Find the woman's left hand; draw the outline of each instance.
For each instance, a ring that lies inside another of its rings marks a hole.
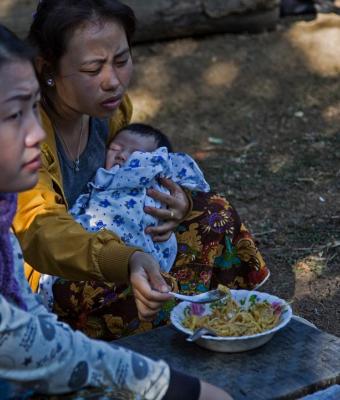
[[[150,226],[146,228],[145,232],[151,235],[154,242],[160,242],[168,240],[170,236],[177,227],[179,223],[188,213],[190,204],[186,194],[181,187],[170,179],[161,178],[160,183],[169,190],[170,194],[160,192],[150,188],[147,193],[151,197],[167,206],[167,208],[144,207],[144,211],[149,214],[165,222],[163,224],[156,226]]]

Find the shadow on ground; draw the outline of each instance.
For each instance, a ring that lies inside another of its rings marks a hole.
[[[331,15],[321,15],[310,21],[284,21],[277,31],[254,35],[219,35],[198,39],[186,39],[140,46],[134,49],[136,72],[131,94],[135,105],[134,119],[150,123],[162,129],[171,137],[176,149],[189,152],[197,158],[213,188],[225,194],[236,207],[253,232],[272,272],[271,280],[262,288],[292,301],[295,312],[309,319],[330,332],[340,335],[340,323],[337,312],[339,308],[340,236],[340,206],[338,194],[340,187],[340,136],[339,132],[340,114],[340,39],[339,35],[340,17]],[[302,275],[295,266],[302,262],[309,268],[315,268],[315,254],[327,257],[327,267]]]
[[[236,207],[247,224],[255,234],[262,252],[272,272],[271,280],[262,288],[292,301],[295,312],[313,321],[320,327],[340,336],[340,285],[340,203],[338,194],[340,187],[340,34],[340,17],[334,14],[323,14],[314,19],[303,21],[291,18],[283,21],[276,31],[255,35],[229,34],[136,46],[133,50],[136,68],[135,78],[130,93],[135,106],[134,120],[149,122],[165,131],[171,138],[176,149],[189,152],[197,158],[213,188],[225,194]],[[27,29],[27,16],[32,14],[32,2],[14,0],[7,5],[5,22],[11,20],[16,26],[10,25],[20,33]]]

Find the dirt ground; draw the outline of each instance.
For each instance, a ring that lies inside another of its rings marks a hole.
[[[152,124],[164,130],[171,138],[177,150],[189,152],[198,160],[213,189],[225,194],[236,207],[257,240],[260,249],[271,271],[271,277],[261,290],[270,292],[291,301],[294,312],[308,319],[324,330],[340,336],[340,58],[340,17],[333,14],[319,16],[313,20],[284,19],[275,31],[256,35],[242,34],[234,35],[230,34],[141,45],[134,47],[135,77],[130,94],[135,106],[134,119]]]

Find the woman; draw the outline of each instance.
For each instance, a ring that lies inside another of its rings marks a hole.
[[[19,208],[14,227],[22,246],[26,260],[33,267],[26,267],[26,273],[33,289],[37,288],[40,272],[82,282],[59,281],[54,285],[55,311],[73,326],[95,337],[111,339],[136,330],[139,326],[134,300],[141,320],[153,321],[163,303],[171,300],[166,283],[160,274],[159,265],[148,255],[135,248],[125,246],[116,235],[104,229],[95,234],[88,233],[68,215],[67,210],[78,196],[86,190],[87,182],[92,179],[98,167],[104,166],[105,148],[118,130],[129,122],[132,112],[131,104],[126,94],[132,72],[130,44],[135,25],[134,14],[130,8],[114,0],[42,0],[39,5],[28,38],[39,50],[36,66],[42,90],[41,118],[48,137],[42,145],[43,163],[38,184],[35,188],[19,196]],[[162,209],[146,208],[145,211],[164,221],[161,225],[146,228],[154,241],[166,240],[176,228],[179,247],[176,264],[171,272],[173,280],[184,292],[203,291],[220,282],[233,287],[254,287],[268,277],[268,271],[249,234],[241,222],[236,212],[224,198],[213,194],[187,193],[170,180],[163,180],[162,184],[170,190],[170,196],[152,190],[148,194],[167,206]],[[135,298],[130,295],[129,282]],[[102,281],[101,285],[88,280]]]
[[[0,377],[1,399],[20,399],[35,393],[67,393],[89,386],[97,388],[115,387],[138,394],[147,399],[231,399],[223,391],[198,380],[171,370],[165,362],[161,361],[156,362],[123,348],[92,340],[79,332],[75,332],[68,326],[57,321],[54,315],[46,311],[29,287],[23,273],[22,254],[14,235],[10,231],[11,223],[16,210],[16,191],[28,190],[38,182],[38,170],[41,165],[39,144],[44,138],[44,133],[39,124],[38,107],[40,92],[31,61],[31,53],[24,44],[0,24],[0,73],[2,78],[0,84],[0,296]],[[191,388],[184,394],[177,389],[183,383]],[[106,397],[117,398],[117,389],[110,394],[106,389]],[[81,394],[86,398],[88,394],[92,399],[90,390]]]

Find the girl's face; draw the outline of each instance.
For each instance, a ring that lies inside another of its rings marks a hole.
[[[60,61],[59,70],[55,78],[55,105],[60,113],[73,114],[73,113],[84,114],[99,117],[110,117],[119,106],[123,96],[129,84],[133,68],[130,50],[124,29],[119,23],[108,21],[95,21],[84,23],[74,31],[68,43],[66,52]]]
[[[32,66],[29,61],[19,61],[7,62],[0,67],[0,74],[1,78],[0,83],[0,191],[5,192],[13,192],[22,191],[31,188],[36,184],[38,177],[38,170],[41,165],[39,144],[45,136],[44,132],[40,125],[38,115],[38,103],[40,94],[37,80]]]

